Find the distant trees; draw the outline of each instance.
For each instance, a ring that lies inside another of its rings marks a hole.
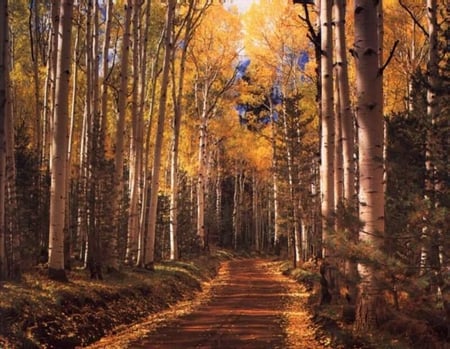
[[[198,39],[189,46],[187,58],[193,69],[192,88],[190,92],[193,96],[195,122],[198,126],[198,135],[197,186],[197,237],[202,248],[207,248],[208,240],[208,228],[205,221],[205,214],[207,213],[211,167],[210,159],[214,150],[212,146],[216,140],[209,133],[209,124],[213,118],[218,116],[221,102],[234,83],[236,71],[233,66],[237,64],[239,24],[238,19],[220,6],[212,6],[207,10],[208,14],[197,30]]]

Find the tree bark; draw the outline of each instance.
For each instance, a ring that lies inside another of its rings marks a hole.
[[[58,43],[56,74],[55,99],[54,128],[52,147],[52,170],[51,177],[50,210],[49,251],[48,269],[50,278],[63,281],[67,280],[64,268],[64,243],[66,199],[66,176],[67,168],[66,166],[68,133],[67,129],[69,108],[69,91],[71,60],[72,17],[73,5],[73,0],[64,0],[60,7],[60,19],[58,35],[61,37]]]
[[[334,283],[335,279],[334,275],[335,271],[331,241],[331,236],[334,229],[334,210],[335,206],[334,191],[334,183],[335,141],[335,127],[333,83],[332,18],[332,0],[322,0],[320,4],[321,51],[321,62],[320,66],[321,70],[321,107],[320,111],[321,123],[321,136],[320,134],[321,146],[320,181],[321,205],[322,231],[322,255],[324,261],[321,267],[321,290],[322,294],[321,303],[328,303],[332,300],[330,290],[335,291]]]
[[[176,4],[176,0],[169,0],[167,6],[165,28],[165,48],[162,75],[157,126],[153,161],[152,176],[152,180],[150,192],[150,204],[148,222],[148,236],[145,251],[145,259],[144,267],[150,270],[154,270],[154,256],[156,231],[157,209],[158,204],[159,184],[160,170],[161,166],[162,148],[164,137],[164,128],[166,116],[167,98],[167,94],[169,81],[170,65],[170,60],[172,56],[173,44],[172,40],[173,24]]]
[[[377,8],[377,4],[369,0],[357,0],[354,5],[355,21],[355,42],[353,50],[356,67],[357,111],[359,148],[359,217],[363,225],[359,233],[360,242],[371,249],[375,253],[381,249],[383,244],[384,226],[383,146],[384,142],[383,120],[382,109],[383,111],[382,76],[379,68],[379,46]],[[363,331],[375,328],[382,324],[385,319],[385,309],[382,291],[377,279],[377,271],[373,263],[361,262],[357,265],[360,276],[359,289],[356,312],[356,330]]]
[[[173,75],[173,93],[174,109],[172,141],[171,166],[171,173],[170,184],[171,188],[170,207],[170,259],[174,260],[178,259],[178,197],[178,164],[179,142],[183,105],[183,97],[185,73],[188,46],[196,26],[203,13],[206,6],[201,10],[199,15],[195,16],[195,0],[190,0],[188,5],[189,7],[185,18],[184,33],[182,41],[183,43],[181,54],[179,61],[179,65],[178,80]],[[173,62],[174,66],[172,70],[175,74],[175,57],[173,57]]]
[[[125,8],[125,15],[124,32],[122,46],[122,52],[120,76],[120,83],[118,99],[118,116],[116,128],[115,143],[115,176],[113,206],[114,221],[116,222],[113,227],[109,237],[108,253],[106,265],[107,269],[114,270],[119,270],[118,240],[122,210],[122,206],[124,186],[124,178],[123,174],[124,156],[125,122],[127,104],[128,86],[128,79],[130,40],[130,32],[132,9],[133,7],[132,0],[127,0]]]
[[[139,199],[141,195],[141,189],[140,185],[142,173],[143,135],[143,122],[142,105],[140,102],[140,92],[143,87],[140,82],[140,69],[142,72],[142,66],[143,62],[140,58],[140,47],[144,38],[140,36],[140,19],[141,5],[140,0],[134,0],[132,21],[133,27],[132,33],[133,41],[133,79],[132,108],[131,112],[132,118],[132,129],[130,143],[129,170],[130,174],[129,177],[130,197],[128,221],[128,228],[126,254],[125,259],[127,264],[131,264],[135,261],[137,249],[137,244],[139,225]]]
[[[109,53],[111,38],[111,31],[112,13],[114,5],[113,0],[105,1],[107,8],[106,7],[105,29],[103,45],[102,54],[102,69],[101,100],[101,108],[100,133],[102,140],[106,135],[107,124],[108,108],[108,93],[109,71],[110,67],[109,66],[110,61],[109,58]],[[105,147],[105,144],[102,144],[103,148]]]
[[[202,111],[200,119],[199,136],[199,150],[198,167],[197,208],[197,236],[198,236],[201,248],[206,248],[206,243],[205,219],[206,193],[206,184],[207,176],[206,172],[207,162],[207,128],[208,121],[207,108],[207,101],[208,95],[207,86],[204,86],[203,101]]]
[[[334,149],[335,145],[334,134],[333,90],[333,77],[332,36],[331,0],[322,0],[320,11],[321,35],[321,47],[322,49],[321,62],[321,159],[320,175],[321,181],[321,205],[322,223],[323,257],[327,257],[330,253],[328,244],[328,236],[333,228],[334,196]]]

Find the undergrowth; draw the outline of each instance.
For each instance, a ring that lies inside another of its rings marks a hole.
[[[334,301],[330,304],[320,306],[320,278],[319,267],[316,263],[310,262],[304,263],[301,268],[292,268],[291,263],[286,261],[282,266],[282,272],[304,286],[310,293],[309,302],[309,309],[313,316],[313,320],[320,328],[317,334],[318,339],[324,337],[331,338],[330,348],[381,349],[445,349],[450,348],[450,344],[446,339],[442,329],[442,317],[437,318],[437,314],[431,314],[430,310],[426,315],[417,305],[405,304],[401,311],[395,311],[393,305],[390,319],[377,330],[372,332],[360,333],[355,332],[352,322],[345,321],[344,315],[347,303],[344,297]]]

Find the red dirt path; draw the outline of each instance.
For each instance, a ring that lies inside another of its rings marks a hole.
[[[261,259],[246,259],[227,262],[223,265],[218,277],[214,280],[210,290],[202,303],[192,309],[188,313],[160,323],[156,327],[152,321],[123,333],[118,338],[110,337],[99,342],[92,348],[138,348],[171,349],[199,348],[232,349],[319,348],[324,347],[314,339],[314,327],[304,307],[307,295],[298,284],[279,273],[274,263]]]

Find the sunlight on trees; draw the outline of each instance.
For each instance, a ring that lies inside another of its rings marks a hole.
[[[292,261],[294,267],[312,267],[322,283],[322,305],[343,306],[359,330],[372,330],[385,321],[398,321],[407,312],[417,321],[435,317],[448,320],[450,303],[449,258],[448,119],[448,9],[442,0],[385,0],[381,7],[364,0],[311,3],[283,0],[253,2],[245,13],[225,9],[228,3],[195,0],[179,1],[31,1],[2,1],[0,22],[0,280],[16,279],[41,264],[52,279],[64,280],[70,268],[87,269],[94,280],[130,268],[153,270],[155,263],[207,254],[219,247],[273,254]]]

